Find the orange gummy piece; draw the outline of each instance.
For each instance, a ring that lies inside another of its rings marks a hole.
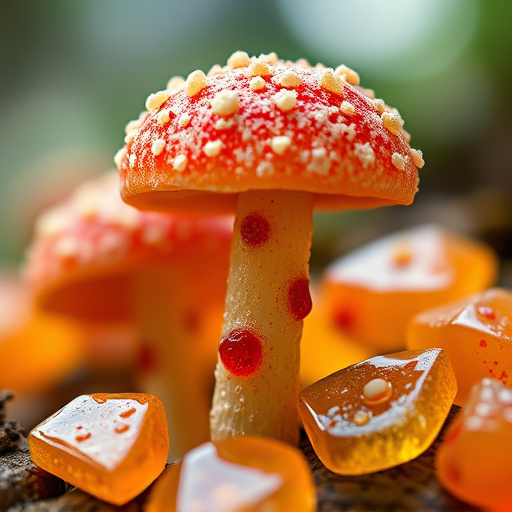
[[[404,352],[375,357],[348,367],[312,385],[300,393],[299,412],[309,438],[318,457],[327,468],[336,473],[350,475],[370,473],[392,467],[417,457],[433,442],[447,416],[456,392],[456,381],[448,359],[441,349],[429,349]]]
[[[316,508],[316,494],[311,472],[304,457],[296,448],[276,440],[261,437],[244,436],[228,438],[221,441],[205,443],[190,451],[176,464],[168,467],[152,488],[145,511],[148,512],[203,511],[242,512],[256,512],[267,510],[274,512],[314,512]]]
[[[313,296],[313,307],[311,313],[304,319],[301,342],[300,375],[300,384],[302,389],[341,369],[376,355],[376,350],[357,342],[338,329],[329,319],[322,298],[318,296]]]
[[[406,326],[411,317],[422,311],[485,289],[494,283],[497,270],[497,260],[492,250],[485,245],[450,233],[436,225],[424,225],[388,236],[375,241],[338,259],[327,268],[323,278],[323,290],[331,321],[341,330],[364,343],[383,350],[392,350],[404,346]]]
[[[486,378],[473,387],[469,399],[451,426],[438,450],[436,459],[439,479],[443,486],[459,498],[478,506],[486,508],[510,510],[512,502],[512,391],[496,380]]]
[[[435,347],[442,347],[450,359],[458,382],[458,392],[455,402],[461,406],[467,398],[472,386],[485,377],[496,378],[505,385],[512,387],[512,293],[501,289],[495,288],[466,298],[460,301],[427,311],[416,316],[409,325],[407,335],[407,347],[411,349]]]
[[[79,488],[105,501],[118,505],[125,503],[140,493],[155,480],[165,467],[168,450],[167,424],[164,409],[159,399],[153,395],[134,393],[105,394],[81,395],[32,430],[29,436],[30,453],[35,464]]]

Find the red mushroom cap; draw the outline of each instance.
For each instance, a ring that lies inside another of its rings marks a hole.
[[[313,192],[315,206],[325,209],[373,207],[388,204],[410,204],[417,190],[418,178],[417,168],[423,165],[421,152],[411,149],[398,112],[373,97],[373,92],[358,87],[358,74],[341,65],[336,71],[320,65],[312,67],[303,61],[295,63],[277,60],[275,54],[250,58],[243,52],[236,52],[225,67],[216,66],[206,77],[202,71],[193,71],[186,80],[171,79],[166,90],[151,95],[146,102],[148,111],[127,126],[126,146],[115,157],[121,176],[123,200],[142,209],[196,211],[200,210],[219,211],[233,210],[237,193],[251,189],[287,189]]]
[[[224,287],[227,273],[233,220],[227,217],[205,218],[174,216],[152,212],[141,212],[123,203],[119,194],[119,182],[117,174],[113,172],[87,183],[77,189],[67,201],[43,213],[36,224],[35,236],[28,253],[26,273],[35,288],[37,303],[45,309],[68,314],[87,319],[115,321],[131,318],[130,282],[129,277],[149,266],[182,264],[204,266],[205,256],[213,270],[210,281]],[[205,291],[211,283],[205,282]]]

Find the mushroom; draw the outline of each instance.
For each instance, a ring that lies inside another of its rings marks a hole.
[[[67,201],[44,213],[37,222],[35,236],[27,261],[27,274],[35,289],[37,303],[42,309],[56,311],[83,320],[93,329],[97,326],[129,321],[135,322],[141,342],[138,372],[141,387],[147,392],[158,395],[164,404],[169,421],[170,457],[175,458],[191,448],[209,439],[209,411],[218,336],[220,332],[233,218],[195,218],[150,212],[141,212],[122,202],[119,193],[119,179],[115,171],[98,179],[81,185]]]
[[[302,321],[311,309],[308,270],[313,208],[332,209],[366,208],[412,202],[418,183],[417,167],[423,166],[421,152],[411,149],[399,113],[374,98],[373,92],[359,87],[359,75],[343,65],[334,70],[319,64],[313,68],[305,61],[283,62],[274,53],[251,58],[244,52],[234,52],[225,67],[214,66],[208,75],[197,69],[185,79],[172,78],[165,89],[147,97],[146,110],[132,125],[124,147],[116,155],[124,201],[140,208],[197,213],[236,211],[224,321],[216,374],[216,385],[211,416],[212,440],[243,434],[265,435],[294,443],[298,440],[297,406],[300,344]]]

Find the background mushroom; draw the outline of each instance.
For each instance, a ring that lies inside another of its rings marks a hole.
[[[175,457],[209,438],[208,410],[210,401],[216,342],[220,328],[228,265],[228,253],[232,230],[232,219],[226,217],[205,219],[138,211],[124,204],[119,197],[117,173],[110,173],[99,179],[84,184],[75,191],[69,200],[44,213],[37,223],[34,240],[28,256],[27,273],[35,288],[38,305],[45,310],[58,311],[80,319],[93,327],[123,320],[136,322],[141,344],[138,368],[141,387],[161,398],[167,411],[170,437],[170,456]]]
[[[312,67],[305,61],[283,62],[274,54],[251,58],[244,52],[234,52],[225,67],[214,66],[207,76],[197,69],[184,80],[172,79],[166,89],[151,95],[124,148],[116,155],[124,201],[141,208],[172,211],[217,213],[236,210],[225,317],[219,351],[211,426],[213,440],[240,434],[256,434],[275,437],[295,443],[298,438],[297,406],[299,366],[299,345],[303,319],[310,311],[308,267],[313,208],[336,209],[361,208],[411,203],[418,187],[417,167],[424,165],[421,153],[410,148],[400,115],[373,96],[373,91],[360,88],[358,74],[342,65],[335,70],[319,65]]]

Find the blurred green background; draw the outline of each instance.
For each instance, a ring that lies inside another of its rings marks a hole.
[[[502,257],[501,284],[512,286],[512,161],[512,97],[512,2],[508,0],[296,0],[166,0],[92,0],[73,2],[68,0],[0,1],[0,265],[19,264],[28,245],[35,215],[83,179],[113,167],[112,157],[122,145],[125,123],[139,115],[149,94],[164,87],[170,75],[185,75],[197,68],[207,70],[215,63],[224,63],[237,48],[252,54],[275,51],[284,59],[306,58],[312,63],[320,62],[334,67],[343,62],[360,72],[362,85],[373,89],[389,104],[398,108],[412,137],[411,145],[424,151],[426,165],[421,172],[420,192],[413,206],[370,211],[316,215],[312,267],[317,270],[336,255],[389,231],[426,222],[436,222],[489,242]]]

